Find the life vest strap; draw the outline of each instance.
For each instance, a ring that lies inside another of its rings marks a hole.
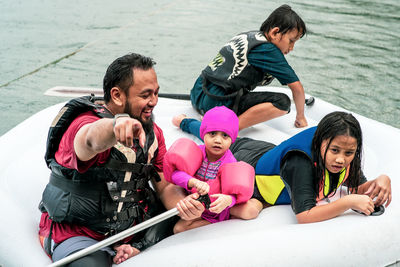
[[[108,194],[107,188],[105,187],[104,183],[95,183],[85,182],[79,181],[79,182],[66,179],[62,176],[58,175],[54,172],[51,172],[49,183],[55,186],[64,190],[80,196],[88,197],[95,200],[99,199],[100,195]]]
[[[240,100],[244,93],[244,89],[242,88],[232,93],[224,95],[215,95],[209,92],[207,87],[208,81],[204,74],[202,74],[202,89],[205,94],[210,97],[217,100],[228,100],[234,98],[234,103],[232,109],[237,115],[238,113],[238,108]]]
[[[202,73],[202,89],[204,93],[208,96],[217,100],[225,100],[230,99],[237,96],[238,92],[239,91],[236,91],[232,93],[224,95],[215,95],[209,92],[207,87],[208,83],[208,81],[206,77]]]
[[[122,171],[136,173],[141,173],[143,169],[145,164],[135,163],[131,163],[119,161],[115,159],[111,158],[110,158],[106,164],[103,166],[109,169],[117,170]]]
[[[112,158],[110,158],[108,162],[105,165],[106,168],[120,171],[131,172],[134,174],[142,174],[149,180],[152,176],[157,182],[162,180],[161,179],[157,172],[155,168],[152,164],[132,163],[122,162]],[[133,178],[134,180],[138,180],[140,175],[134,175]]]
[[[135,206],[129,208],[122,211],[118,213],[117,214],[118,220],[121,221],[125,221],[133,217],[133,218],[137,218],[140,214],[141,213],[140,210],[139,206],[135,205]]]
[[[142,179],[137,179],[126,182],[123,182],[120,187],[121,190],[130,190],[146,188],[148,183],[148,179],[146,178],[140,178]]]
[[[142,200],[146,198],[147,194],[145,191],[140,191],[136,192],[132,192],[128,193],[125,197],[121,197],[120,195],[114,194],[112,196],[113,201],[124,202],[135,202],[137,203]]]

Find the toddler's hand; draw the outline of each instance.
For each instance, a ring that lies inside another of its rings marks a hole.
[[[210,211],[218,214],[220,213],[230,205],[232,204],[232,198],[230,195],[220,194],[213,194],[215,195],[211,195],[211,197],[218,198],[210,204],[210,208],[209,209]]]
[[[208,193],[210,188],[208,184],[206,182],[202,182],[202,181],[196,179],[193,184],[194,184],[193,187],[195,187],[197,191],[200,195],[204,195]]]

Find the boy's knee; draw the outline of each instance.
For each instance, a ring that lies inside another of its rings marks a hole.
[[[287,95],[282,93],[282,94],[279,95],[279,99],[275,102],[273,102],[273,106],[282,111],[283,114],[286,114],[290,112],[291,102],[290,98]]]

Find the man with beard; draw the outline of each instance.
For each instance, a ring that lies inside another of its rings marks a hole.
[[[90,246],[162,212],[177,206],[182,219],[191,220],[200,216],[205,209],[197,199],[198,195],[185,196],[181,188],[165,181],[162,172],[162,163],[166,148],[162,130],[152,120],[152,112],[158,101],[159,86],[152,59],[138,54],[129,54],[115,60],[107,69],[103,82],[104,102],[100,104],[93,96],[73,99],[62,108],[50,127],[45,158],[51,172],[50,179],[44,191],[39,207],[42,212],[39,228],[39,238],[45,251],[54,262],[75,252]],[[154,226],[148,230],[127,238],[110,247],[105,248],[72,262],[67,266],[111,266],[113,262],[118,264],[137,254],[142,250],[166,237],[172,233],[172,226],[176,222],[176,218]]]

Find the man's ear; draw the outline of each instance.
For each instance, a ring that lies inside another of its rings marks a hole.
[[[115,103],[114,104],[120,107],[122,107],[126,101],[126,96],[124,92],[119,88],[117,87],[113,87],[110,91],[111,100]]]

